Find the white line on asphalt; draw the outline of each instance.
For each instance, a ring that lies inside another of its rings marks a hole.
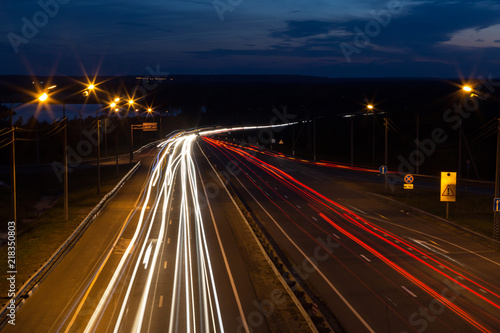
[[[364,259],[369,262],[371,262],[371,260],[367,258],[367,257],[362,254],[359,255]]]
[[[417,296],[404,286],[401,286],[402,290],[403,289],[409,294],[413,297],[416,298]]]
[[[159,302],[159,307],[161,308],[163,305],[163,295],[160,295]]]
[[[167,267],[167,261],[164,261],[164,269],[168,268]]]
[[[340,239],[340,237],[334,233],[331,234],[335,237],[335,238]]]
[[[320,269],[315,263],[311,261],[310,257],[303,252],[303,251],[292,239],[281,226],[272,216],[253,195],[242,183],[234,174],[234,173],[230,171],[238,182],[260,207],[273,222],[277,227],[284,235],[294,246],[310,264],[329,286],[339,297],[343,302],[351,311],[358,319],[369,332],[375,332],[374,330],[354,308],[349,302],[332,283],[324,274]]]
[[[314,216],[311,218],[317,222],[318,221]]]

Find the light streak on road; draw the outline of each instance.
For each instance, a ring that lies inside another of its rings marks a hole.
[[[161,150],[153,164],[147,186],[145,199],[141,204],[141,210],[139,220],[133,236],[86,327],[85,332],[92,332],[109,323],[100,323],[106,311],[111,312],[108,308],[111,299],[121,302],[117,316],[113,315],[114,325],[114,332],[128,331],[135,332],[147,331],[146,318],[150,318],[150,311],[158,310],[152,307],[152,291],[155,282],[154,277],[160,266],[159,259],[167,238],[176,239],[175,265],[170,266],[174,271],[172,285],[173,294],[171,300],[163,300],[162,304],[163,308],[170,306],[168,332],[184,331],[189,332],[224,332],[221,308],[218,295],[199,202],[196,167],[192,156],[193,144],[198,136],[191,133],[175,135],[161,145]],[[172,205],[174,187],[181,190],[176,195],[176,207]],[[178,220],[178,228],[172,228],[168,221]],[[125,294],[121,295],[119,291],[122,284],[126,283]],[[171,212],[173,206],[175,211]]]
[[[422,291],[438,301],[479,331],[486,332],[499,325],[500,321],[489,313],[478,307],[480,305],[491,309],[492,313],[500,308],[500,294],[498,287],[490,285],[450,260],[444,260],[440,254],[421,244],[416,245],[363,218],[350,209],[328,198],[276,167],[264,161],[257,156],[257,150],[252,147],[244,147],[224,141],[204,138],[208,144],[231,161],[238,171],[239,175],[244,178],[274,206],[274,211],[282,214],[297,228],[313,241],[316,239],[305,229],[304,221],[309,221],[315,227],[327,236],[333,233],[324,225],[324,221],[349,239],[369,252]],[[309,207],[322,218],[323,222],[313,221],[296,207],[296,203],[275,187],[269,179],[279,183],[307,202]],[[436,280],[429,277],[431,273],[439,279],[450,281],[460,287],[463,296],[459,301],[451,301],[440,293],[443,284],[436,284]],[[364,259],[366,265],[386,279],[385,275]],[[397,262],[392,259],[402,255],[406,256],[412,260]],[[289,211],[303,216],[304,220],[289,217]],[[347,244],[343,242],[347,250],[358,256]],[[419,298],[414,298],[413,302],[420,306],[427,305],[419,303]],[[355,278],[368,287],[360,276]],[[351,270],[340,262],[349,272]],[[475,291],[483,289],[486,293]],[[274,199],[269,198],[268,191]],[[423,274],[422,270],[428,273]]]

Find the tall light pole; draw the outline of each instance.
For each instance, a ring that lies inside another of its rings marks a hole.
[[[69,205],[68,177],[67,139],[67,119],[65,111],[65,104],[63,101],[62,105],[63,109],[63,138],[64,136],[63,145],[63,162],[64,166],[63,181],[63,196],[64,216],[64,220],[67,221],[69,220]],[[45,90],[37,99],[42,103],[47,101],[49,96]],[[57,87],[54,85],[46,89],[49,90]]]
[[[375,161],[375,117],[374,106],[371,104],[369,104],[366,106],[369,112],[372,112],[372,117],[373,115],[372,122],[372,163],[376,162]]]
[[[13,109],[11,103],[10,112],[10,123],[12,135],[11,136],[11,193],[11,197],[12,213],[11,211],[13,221],[16,222],[17,220],[17,205],[16,190],[17,192],[16,183],[16,173],[15,150],[15,130],[13,120]]]
[[[500,194],[500,101],[497,101],[497,132],[496,155],[495,180],[495,190],[494,199],[499,198]],[[500,241],[500,212],[494,210],[494,219],[493,234],[493,238]],[[481,94],[468,85],[464,85],[461,90],[471,94],[470,97],[477,97]]]

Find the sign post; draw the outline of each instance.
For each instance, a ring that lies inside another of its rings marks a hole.
[[[413,190],[413,183],[414,179],[413,175],[409,174],[406,174],[404,178],[404,183],[405,181],[404,188],[404,189],[409,190]],[[409,203],[409,199],[410,191],[407,191],[407,200]]]
[[[446,203],[446,220],[449,216],[449,202],[456,202],[456,172],[441,172],[441,186],[440,191],[441,195],[439,200]]]

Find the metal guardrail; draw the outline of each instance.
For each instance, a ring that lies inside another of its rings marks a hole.
[[[16,312],[32,294],[46,275],[66,253],[77,241],[88,227],[97,217],[102,209],[105,208],[108,202],[134,173],[138,170],[141,165],[141,162],[137,162],[135,166],[127,173],[113,189],[104,196],[101,200],[85,218],[68,238],[40,268],[36,272],[33,276],[30,277],[18,291],[14,297],[9,300],[5,306],[0,310],[0,328],[2,328],[6,323],[8,319],[7,314],[9,304],[11,299],[14,299],[16,308]]]

